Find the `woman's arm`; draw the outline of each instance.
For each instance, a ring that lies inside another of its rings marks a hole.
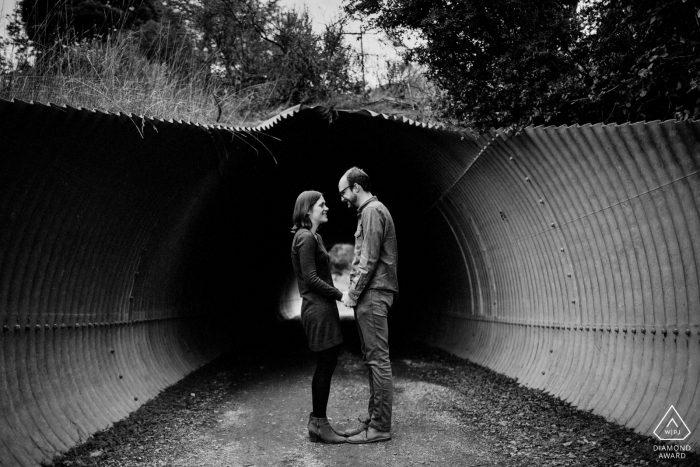
[[[338,300],[342,299],[342,292],[336,288],[323,281],[317,274],[315,261],[317,246],[317,242],[313,234],[302,234],[299,238],[299,257],[302,274],[304,281],[311,291]]]

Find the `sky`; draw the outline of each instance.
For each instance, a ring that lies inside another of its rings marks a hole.
[[[0,0],[0,36],[5,36],[5,30],[7,23],[6,19],[6,15],[11,14],[17,0]]]
[[[365,56],[366,82],[371,85],[377,82],[377,74],[383,73],[385,60],[398,60],[399,54],[389,42],[385,40],[383,35],[376,32],[366,32],[363,37],[362,46]],[[280,0],[279,4],[285,7],[301,9],[305,6],[313,20],[314,26],[318,32],[322,31],[325,24],[329,23],[342,16],[342,8],[343,0]],[[357,35],[347,35],[347,43],[360,52],[360,43]],[[349,23],[346,27],[346,32],[359,32],[361,25],[358,21]]]

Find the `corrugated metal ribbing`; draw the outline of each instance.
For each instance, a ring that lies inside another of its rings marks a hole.
[[[495,135],[468,170],[427,216],[448,218],[452,233],[436,233],[451,239],[456,250],[473,252],[462,267],[480,283],[481,311],[475,313],[472,298],[430,314],[430,342],[518,379],[524,384],[547,391],[578,406],[650,435],[671,404],[677,409],[693,433],[686,441],[697,448],[700,437],[700,295],[698,271],[700,244],[700,123],[653,122],[624,125],[587,125],[579,127],[528,128],[516,135]],[[462,286],[473,291],[474,279]]]
[[[253,223],[256,229],[284,232],[289,213],[278,198],[292,198],[312,182],[331,189],[346,167],[359,164],[380,181],[379,195],[395,216],[401,253],[399,315],[417,337],[649,435],[672,404],[693,432],[686,442],[698,448],[700,436],[700,123],[655,122],[626,125],[528,128],[513,136],[500,131],[476,137],[370,113],[294,108],[255,128],[233,130],[67,108],[0,101],[0,408],[0,465],[36,465],[124,416],[221,350],[216,330],[226,329],[206,314],[216,313],[205,295],[230,283],[205,277],[197,286],[207,288],[200,305],[184,292],[193,255],[225,253],[227,264],[237,261],[261,275],[288,250],[288,236],[271,242],[262,236],[245,253],[229,246],[250,238],[233,224],[206,224],[203,212],[209,203],[217,205],[209,214]],[[225,227],[209,250],[191,242],[198,223]],[[253,283],[237,266],[222,277],[245,289]],[[354,219],[338,217],[338,226],[345,222],[351,235]],[[254,307],[260,304],[239,295],[234,300]],[[263,214],[246,200],[247,195],[265,207]],[[206,270],[208,258],[194,264]]]
[[[122,418],[170,384],[209,360],[215,354],[191,343],[193,325],[182,306],[179,292],[184,232],[205,199],[200,193],[219,182],[220,160],[209,133],[200,127],[61,107],[0,101],[0,326],[0,466],[37,465]]]

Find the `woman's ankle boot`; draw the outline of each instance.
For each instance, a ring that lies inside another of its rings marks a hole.
[[[330,424],[327,418],[320,418],[314,417],[312,412],[310,416],[308,427],[310,439],[313,443],[318,441],[331,444],[338,444],[346,442],[346,437],[340,436]]]
[[[308,427],[309,437],[312,442],[317,442],[320,435],[320,430],[317,422],[317,418],[313,416],[313,411],[309,417]]]

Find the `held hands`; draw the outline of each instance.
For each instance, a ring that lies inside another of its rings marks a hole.
[[[348,293],[349,292],[343,292],[343,293],[341,301],[346,307],[354,308],[356,304],[356,301],[351,298]]]

